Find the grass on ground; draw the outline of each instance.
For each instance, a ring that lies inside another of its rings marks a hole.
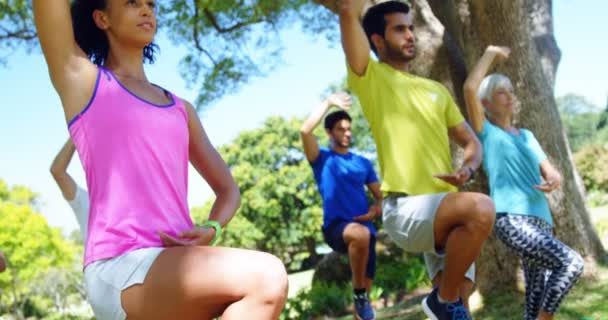
[[[608,320],[608,266],[598,267],[596,274],[592,277],[581,279],[572,290],[563,303],[555,319],[572,320]],[[503,292],[481,298],[478,295],[471,298],[474,319],[491,320],[519,320],[523,318],[524,300],[523,292]],[[377,311],[377,320],[423,320],[427,319],[420,306],[421,299],[429,292],[427,290],[411,297],[398,305]],[[352,316],[347,316],[338,319],[343,320],[351,320]]]

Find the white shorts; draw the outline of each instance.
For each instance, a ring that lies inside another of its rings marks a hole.
[[[445,255],[438,255],[434,253],[424,253],[424,258],[428,274],[431,281],[435,278],[439,271],[443,271],[445,262]],[[465,277],[472,281],[474,284],[475,280],[475,263],[473,263],[468,269],[465,274]]]
[[[440,193],[436,194],[432,194],[413,196],[394,196],[390,195],[383,200],[383,226],[389,236],[395,243],[406,251],[417,253],[432,253],[441,254],[436,252],[434,234],[434,223],[437,210],[447,193]]]
[[[126,320],[126,312],[122,309],[121,298],[121,292],[126,289],[136,284],[142,284],[152,264],[164,248],[144,248],[129,252],[120,256],[108,259],[95,261],[87,266],[84,271],[85,287],[87,298],[92,307],[94,313],[97,320]]]
[[[407,251],[419,253],[424,253],[425,262],[429,276],[431,280],[436,276],[439,271],[443,270],[445,261],[445,255],[435,249],[434,228],[434,222],[438,208],[445,197],[449,193],[439,193],[414,196],[394,196],[390,195],[384,199],[383,214],[383,224],[386,231],[394,242]],[[473,263],[465,273],[465,277],[475,282],[475,264]]]

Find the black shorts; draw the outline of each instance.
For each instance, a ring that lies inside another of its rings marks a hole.
[[[322,229],[325,241],[334,251],[342,253],[348,253],[348,249],[343,237],[344,230],[349,223],[357,223],[359,222],[336,221],[330,224],[325,228]],[[374,279],[376,268],[376,251],[375,249],[376,239],[375,235],[371,234],[371,229],[370,234],[369,253],[366,268],[366,276],[370,279]],[[368,227],[362,224],[361,225]]]

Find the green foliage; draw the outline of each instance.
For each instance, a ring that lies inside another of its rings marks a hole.
[[[576,152],[581,149],[584,145],[592,142],[595,136],[598,124],[600,119],[599,108],[585,98],[581,96],[573,94],[569,94],[560,97],[556,100],[561,117],[568,139],[572,151]]]
[[[608,237],[608,218],[603,218],[605,219],[601,219],[595,223],[594,224],[600,238]]]
[[[300,135],[301,120],[297,119],[288,120],[278,117],[270,117],[264,123],[262,127],[254,130],[242,131],[234,141],[219,148],[219,152],[228,165],[241,191],[241,206],[233,219],[228,225],[222,238],[221,245],[249,248],[270,252],[282,259],[290,271],[299,269],[303,260],[309,256],[314,256],[316,246],[322,242],[321,228],[323,215],[321,200],[310,166],[304,157]],[[350,113],[353,118],[353,134],[356,148],[367,153],[374,152],[373,144],[369,145],[371,138],[358,105],[354,105]],[[194,221],[203,221],[207,216],[213,203],[212,199],[202,207],[191,210]],[[315,132],[321,146],[328,146],[328,138],[320,124]]]
[[[92,318],[89,316],[81,315],[61,314],[52,314],[43,318],[43,320],[89,320]]]
[[[233,0],[198,0],[194,1],[178,0],[158,1],[158,16],[160,29],[165,32],[174,44],[181,45],[188,49],[188,54],[180,61],[180,73],[190,87],[199,87],[199,95],[195,102],[198,108],[209,105],[226,94],[234,93],[254,76],[262,76],[280,64],[280,58],[283,48],[280,37],[280,30],[293,26],[295,22],[307,33],[316,37],[325,35],[332,43],[337,43],[337,17],[328,10],[310,0],[253,0],[249,1]],[[31,0],[0,0],[0,53],[0,63],[6,63],[7,53],[19,48],[30,50],[38,45],[33,20]]]
[[[563,119],[570,146],[572,151],[576,152],[582,148],[587,143],[591,142],[596,132],[595,125],[598,119],[598,115],[595,113],[582,113],[584,114],[569,115]]]
[[[200,0],[195,1],[171,0],[160,3],[159,17],[161,25],[175,44],[185,44],[189,51],[180,64],[181,73],[190,86],[199,86],[199,96],[195,102],[198,107],[210,104],[224,95],[234,92],[253,77],[262,75],[276,67],[282,50],[278,31],[287,27],[297,20],[302,22],[303,28],[313,35],[335,34],[337,23],[327,23],[336,20],[335,15],[309,0],[254,0],[245,2],[237,0],[224,0],[220,1]]]
[[[588,190],[586,197],[586,201],[587,205],[593,208],[601,207],[604,206],[608,205],[608,194],[605,192],[600,191],[596,190],[590,190],[589,192]]]
[[[410,255],[405,253],[400,249],[395,250],[383,250],[379,251],[376,275],[370,295],[371,301],[383,300],[398,303],[403,295],[417,288],[431,285],[427,277],[424,262],[420,255]],[[318,316],[338,316],[346,313],[347,308],[352,302],[352,287],[349,281],[341,282],[316,280],[312,282],[312,287],[299,291],[295,297],[289,299],[280,319],[318,319]]]
[[[588,191],[598,191],[604,193],[608,193],[608,146],[598,145],[587,145],[575,154],[574,159],[578,170],[583,180],[585,186]]]
[[[36,204],[36,200],[39,196],[38,194],[32,191],[28,188],[24,186],[13,186],[10,192],[9,196],[7,200],[17,205],[24,206],[33,206]]]
[[[9,190],[8,186],[4,180],[0,178],[0,201],[7,201],[9,197]]]
[[[345,314],[349,305],[352,303],[352,292],[350,287],[341,287],[335,284],[319,282],[314,284],[311,288],[300,291],[294,298],[288,299],[287,303],[280,317],[281,320],[300,320],[311,319],[320,316],[339,316]]]
[[[73,260],[77,251],[74,245],[62,238],[59,230],[49,227],[45,219],[39,214],[34,212],[30,204],[35,202],[35,194],[25,187],[16,187],[9,190],[5,183],[0,183],[0,194],[3,194],[0,205],[0,247],[5,253],[8,264],[8,270],[0,275],[0,310],[9,310],[26,315],[30,313],[37,313],[39,303],[46,298],[39,292],[41,288],[39,279],[44,276],[53,268],[69,268],[73,266]]]
[[[31,1],[27,0],[0,0],[0,53],[0,64],[5,64],[8,53],[13,51],[20,47],[29,50],[35,46],[35,41],[36,33],[33,27]]]
[[[51,315],[56,312],[65,317],[69,316],[66,313],[70,306],[75,306],[81,304],[86,299],[82,267],[82,263],[79,258],[78,261],[73,261],[72,265],[67,267],[65,266],[53,267],[33,280],[32,284],[34,288],[36,306],[40,309],[44,311],[45,315]]]
[[[309,292],[311,303],[311,311],[313,315],[322,315],[337,316],[345,313],[347,309],[348,305],[352,303],[352,289],[349,287],[340,287],[335,285],[319,283],[313,286]]]
[[[374,280],[374,288],[381,289],[382,296],[393,299],[413,290],[420,287],[430,285],[425,266],[422,256],[418,255],[413,255],[400,251],[402,254],[380,254],[378,257],[376,276]]]
[[[596,128],[599,131],[608,127],[608,103],[606,107],[604,110],[601,114],[598,121]]]
[[[230,247],[250,249],[257,249],[256,243],[263,240],[263,233],[257,228],[255,224],[246,219],[237,213],[224,229],[218,245]],[[191,209],[191,216],[196,225],[206,220],[213,204],[214,199],[210,199],[202,207],[195,207]]]
[[[235,218],[228,226],[222,243],[226,245],[244,245],[249,248],[254,248],[273,253],[279,257],[292,269],[297,269],[299,261],[295,261],[298,253],[307,252],[322,240],[319,230],[322,223],[322,214],[320,198],[310,168],[303,155],[299,132],[300,121],[295,119],[288,121],[282,118],[273,117],[268,119],[260,129],[242,132],[231,144],[222,147],[218,150],[229,166],[240,188],[242,197],[241,206]],[[211,206],[208,203],[205,215]]]
[[[300,319],[304,320],[308,319],[312,317],[310,295],[309,296],[310,289],[304,289],[299,292],[295,297],[288,299],[279,319],[282,320],[293,320]]]
[[[570,93],[563,96],[557,97],[556,102],[557,106],[560,113],[568,115],[586,113],[596,113],[601,110],[599,107],[585,97],[574,93]]]
[[[591,142],[592,144],[601,145],[605,146],[608,145],[608,126],[604,126],[596,132],[594,137],[592,141]]]

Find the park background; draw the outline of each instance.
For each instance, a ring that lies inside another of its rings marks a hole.
[[[344,276],[345,259],[328,254],[320,233],[322,210],[310,168],[301,156],[298,127],[305,116],[331,92],[344,89],[345,64],[337,32],[334,1],[327,1],[324,7],[311,0],[251,1],[239,6],[237,0],[214,1],[168,1],[160,4],[160,29],[156,42],[161,48],[157,63],[146,67],[150,80],[195,103],[208,136],[230,166],[241,189],[244,203],[227,229],[221,244],[269,251],[282,258],[290,272],[290,300],[282,317],[292,319],[347,316],[350,308],[350,288]],[[464,65],[470,68],[488,43],[513,46],[513,64],[505,66],[504,73],[517,69],[524,74],[515,79],[517,95],[522,90],[522,123],[540,136],[564,136],[567,150],[548,150],[551,158],[573,163],[582,180],[577,184],[572,170],[567,176],[585,201],[560,205],[560,199],[552,199],[553,206],[568,208],[558,229],[567,239],[578,235],[563,232],[571,223],[584,224],[586,215],[591,226],[578,232],[587,234],[590,229],[605,246],[598,246],[593,239],[572,244],[587,255],[586,275],[561,309],[564,319],[608,319],[608,307],[602,303],[608,296],[608,269],[603,267],[608,226],[608,86],[606,81],[608,46],[605,40],[607,3],[597,0],[546,0],[505,3],[498,1],[454,1],[450,6],[433,1],[411,1],[416,12],[433,12],[459,45]],[[3,101],[0,105],[0,247],[9,259],[9,270],[0,275],[0,319],[91,319],[91,313],[83,298],[81,267],[82,243],[75,218],[49,173],[49,165],[68,135],[59,100],[50,83],[45,63],[33,33],[29,1],[0,0],[0,85]],[[418,303],[428,286],[420,256],[405,254],[383,240],[373,298],[377,301],[380,319],[424,319]],[[518,310],[524,310],[520,281],[514,288],[481,290],[474,296],[475,316],[480,319],[519,319]],[[531,67],[527,60],[540,61],[543,51],[553,49],[550,42],[536,42],[533,16],[548,7],[552,29],[544,33],[554,37],[562,55],[556,74]],[[442,48],[432,48],[433,41],[420,37],[422,52],[432,52],[413,61],[423,66],[417,72],[456,87],[457,82],[436,69],[453,68],[440,58]],[[188,197],[194,219],[204,220],[213,194],[196,172],[190,168]],[[355,149],[373,159],[375,146],[356,102],[353,108]],[[463,26],[449,19],[469,10],[468,18],[505,16],[493,22],[529,21],[503,28],[504,35],[491,28],[474,30],[475,20]],[[76,156],[68,171],[85,187],[84,174]],[[525,78],[540,79],[534,75],[543,73],[549,84],[539,89],[528,87]],[[416,20],[423,30],[438,25],[421,17]],[[193,10],[212,13],[199,21],[193,17]],[[539,123],[539,115],[550,119],[537,125],[525,123],[528,118]],[[551,99],[540,100],[533,90],[539,90]],[[565,215],[580,215],[582,220],[569,221]],[[322,143],[328,142],[322,131],[318,131]],[[533,53],[527,40],[537,46]],[[558,122],[551,122],[553,110]]]

